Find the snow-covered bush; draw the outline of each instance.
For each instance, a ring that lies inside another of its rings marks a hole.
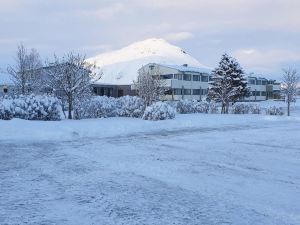
[[[261,109],[260,105],[256,104],[251,104],[250,107],[250,112],[253,114],[260,114],[261,113]]]
[[[165,103],[169,105],[176,110],[177,109],[178,101],[164,101]]]
[[[206,102],[194,102],[193,107],[194,114],[195,113],[208,113],[209,111],[209,104]]]
[[[14,115],[13,104],[12,105],[13,101],[11,98],[5,97],[4,98],[0,98],[0,119],[3,120],[8,120],[12,119]]]
[[[97,118],[101,118],[112,117],[117,115],[117,103],[116,99],[112,97],[102,96],[96,96],[84,102],[80,105],[80,108],[76,109],[76,119]]]
[[[214,114],[218,113],[219,110],[217,105],[216,102],[212,101],[209,103],[209,113]]]
[[[176,105],[177,112],[182,114],[199,113],[208,113],[210,110],[210,105],[208,102],[200,101],[200,102],[196,100],[181,100],[177,102],[177,107]]]
[[[60,101],[55,97],[50,96],[46,95],[42,95],[34,96],[36,95],[23,96],[21,95],[13,100],[12,105],[14,113],[14,117],[17,118],[29,120],[43,120],[47,121],[54,120],[60,120],[62,111]]]
[[[117,99],[118,109],[118,116],[125,117],[134,117],[138,118],[142,117],[145,109],[145,103],[143,99],[135,96],[124,96]]]
[[[190,100],[180,100],[179,102],[178,100],[177,107],[177,112],[181,114],[187,114],[194,113],[194,106],[195,102]]]
[[[175,109],[166,103],[162,102],[157,102],[147,107],[144,113],[143,118],[145,120],[162,120],[171,119],[175,118]]]
[[[267,108],[266,113],[268,115],[280,115],[280,116],[284,115],[284,111],[282,107],[270,106],[272,107]]]
[[[8,119],[17,118],[29,120],[60,120],[62,112],[61,105],[60,101],[56,98],[51,96],[44,95],[34,96],[36,95],[22,96],[12,98],[4,98],[0,100],[0,119]]]
[[[236,104],[232,106],[232,113],[235,114],[248,114],[250,109],[249,105],[241,103],[236,103]]]

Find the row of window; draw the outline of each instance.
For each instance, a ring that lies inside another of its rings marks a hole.
[[[257,80],[252,79],[248,80],[249,84],[254,85],[267,85],[268,82],[265,80]]]
[[[252,93],[252,96],[266,96],[267,92],[263,91],[259,92],[261,91],[252,91],[251,95]]]
[[[207,95],[208,91],[208,89],[184,89],[174,88],[176,89],[169,90],[164,93],[167,95],[173,95],[171,94],[178,95]]]
[[[103,87],[94,87],[93,90],[96,95],[103,96],[113,96],[113,88]]]
[[[183,74],[166,74],[164,75],[160,75],[162,79],[175,79],[189,81],[196,81],[207,82],[212,80],[212,78],[211,76],[203,75],[199,75]]]

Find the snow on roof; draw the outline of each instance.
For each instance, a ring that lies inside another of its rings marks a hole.
[[[164,66],[170,68],[175,69],[181,72],[190,72],[205,73],[209,73],[212,71],[207,67],[193,67],[186,65],[188,66],[182,65],[173,65],[163,64],[159,64],[157,65]]]
[[[180,48],[169,43],[162,39],[157,39],[153,38],[141,42],[137,42],[119,50],[113,51],[108,53],[104,53],[92,58],[87,60],[94,63],[100,68],[103,73],[102,77],[99,81],[95,82],[99,84],[106,83],[106,84],[125,85],[132,84],[136,79],[138,75],[138,70],[142,67],[150,63],[158,63],[170,65],[180,65],[187,64],[192,66],[190,67],[201,68],[207,68],[197,60],[188,54]]]

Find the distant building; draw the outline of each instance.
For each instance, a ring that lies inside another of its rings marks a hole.
[[[280,83],[275,81],[276,80],[269,80],[265,78],[252,76],[248,76],[248,85],[250,88],[250,97],[245,99],[245,100],[256,101],[261,101],[271,99],[281,99],[280,87]]]
[[[208,83],[211,79],[210,70],[206,68],[191,67],[186,64],[182,65],[170,65],[154,63],[150,63],[142,67],[140,70],[144,70],[150,74],[156,73],[158,71],[162,80],[164,78],[166,87],[169,89],[165,94],[164,100],[173,100],[190,99],[201,100],[205,99],[208,92],[209,83]]]
[[[7,95],[13,92],[13,85],[14,85],[11,79],[11,76],[9,74],[2,72],[0,72],[0,96]]]
[[[159,74],[160,78],[165,80],[165,84],[168,90],[166,92],[163,100],[179,100],[184,99],[205,100],[207,96],[210,81],[212,81],[211,69],[205,68],[191,67],[187,64],[181,65],[172,65],[157,63],[149,63],[138,70],[143,70],[150,74]],[[281,99],[280,88],[280,83],[273,80],[269,80],[265,78],[254,76],[252,73],[247,79],[251,95],[242,101],[261,101],[271,99]],[[131,83],[119,85],[116,84],[102,83],[100,79],[97,83],[91,84],[95,95],[104,96],[119,97],[127,95],[133,96],[137,94],[132,81]],[[0,96],[3,95],[12,93],[13,89],[13,85],[9,74],[0,73]],[[46,75],[43,71],[41,74],[45,80],[46,79]],[[51,69],[51,67],[42,67],[43,70]]]
[[[189,99],[202,100],[206,98],[208,93],[209,83],[212,79],[211,70],[204,68],[200,68],[190,67],[186,64],[181,66],[175,65],[167,65],[154,63],[150,63],[141,68],[141,70],[145,70],[151,74],[151,71],[159,71],[161,78],[166,80],[166,85],[169,89],[166,94],[165,97],[166,100],[174,100]],[[244,99],[242,100],[249,101],[261,101],[271,99],[281,99],[280,90],[280,84],[274,80],[269,80],[265,78],[258,77],[252,76],[248,76],[247,79],[250,90],[250,97]]]

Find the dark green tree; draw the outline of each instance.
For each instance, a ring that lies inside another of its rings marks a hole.
[[[245,77],[245,73],[237,61],[233,58],[226,54],[223,54],[221,59],[217,68],[212,71],[212,81],[210,82],[210,86],[208,96],[211,100],[217,101],[222,103],[222,107],[221,114],[228,113],[230,103],[234,104],[237,101],[249,95],[249,90],[247,87],[247,81]]]

